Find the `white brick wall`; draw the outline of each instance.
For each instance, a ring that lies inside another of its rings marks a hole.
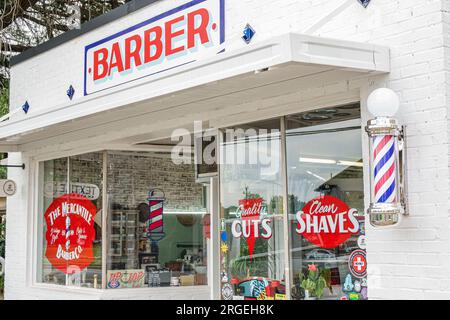
[[[289,113],[300,108],[312,108],[328,101],[342,101],[359,92],[364,106],[364,101],[370,91],[379,86],[388,86],[396,91],[401,99],[400,121],[407,126],[408,149],[409,211],[411,216],[405,219],[400,227],[390,230],[374,230],[368,227],[369,298],[405,299],[428,298],[450,298],[450,245],[449,194],[448,101],[450,93],[449,65],[450,49],[450,0],[373,0],[366,10],[355,1],[303,0],[226,0],[226,27],[227,49],[246,46],[240,38],[241,32],[246,23],[250,23],[257,31],[255,42],[290,31],[303,32],[314,29],[313,35],[385,45],[391,47],[391,73],[385,77],[350,79],[328,84],[287,96],[269,99],[261,104],[251,103],[216,112],[215,116],[223,122],[228,111],[228,121],[238,118],[243,119],[249,115],[231,115],[233,110],[261,110],[262,115],[272,106],[271,112]],[[160,2],[60,46],[12,68],[11,108],[20,107],[27,99],[31,106],[31,112],[67,103],[66,90],[71,83],[76,89],[75,101],[82,95],[83,77],[83,51],[85,45],[175,6],[187,0],[174,0]],[[16,196],[8,200],[7,251],[7,266],[8,270],[6,298],[56,297],[58,293],[41,289],[32,290],[26,287],[30,276],[26,257],[34,247],[25,235],[30,231],[31,210],[26,210],[29,199],[29,185],[19,182],[22,186]],[[330,15],[318,29],[311,28],[342,4],[349,3],[341,12]],[[11,177],[19,181],[29,181],[28,173],[10,170]],[[10,162],[19,162],[21,154],[10,155]],[[51,146],[49,150],[65,150],[62,144]],[[85,146],[83,141],[73,141],[70,146]],[[363,110],[363,121],[368,118],[367,110]],[[68,297],[86,297],[76,293]],[[97,299],[102,294],[93,294]]]

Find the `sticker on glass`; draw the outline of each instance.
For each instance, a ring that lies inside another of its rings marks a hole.
[[[367,266],[366,255],[365,251],[359,249],[354,251],[353,251],[350,256],[348,262],[350,271],[353,276],[357,278],[363,278],[366,276],[367,272]]]
[[[335,248],[349,239],[353,235],[358,234],[360,226],[356,215],[358,211],[350,208],[342,201],[334,196],[324,195],[310,201],[296,214],[297,224],[296,232],[311,243],[319,247],[329,249]]]
[[[232,286],[228,283],[227,283],[223,285],[222,290],[222,296],[224,300],[232,300],[234,294]]]
[[[250,258],[252,258],[256,239],[261,238],[268,239],[272,237],[272,230],[270,224],[270,219],[266,217],[267,211],[262,198],[253,198],[251,199],[245,199],[239,200],[239,206],[235,214],[239,219],[234,220],[231,227],[232,234],[234,238],[245,238],[248,246],[249,254]]]
[[[96,235],[94,225],[95,224],[96,206],[84,196],[77,194],[65,194],[52,202],[45,212],[44,216],[47,228],[46,235],[46,239],[47,245],[45,255],[53,267],[67,274],[73,274],[81,271],[91,264],[94,260],[93,244]]]
[[[366,248],[366,239],[365,235],[362,235],[358,237],[357,242],[359,248],[363,250],[367,249]]]

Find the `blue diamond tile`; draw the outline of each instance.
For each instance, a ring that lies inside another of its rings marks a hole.
[[[256,33],[256,32],[248,23],[244,29],[242,39],[248,44],[249,44]]]
[[[28,113],[30,106],[28,102],[26,101],[24,105],[23,104],[22,108],[26,115]]]
[[[75,93],[75,90],[71,84],[69,88],[67,91],[67,96],[68,96],[70,100],[72,100]]]
[[[361,5],[365,8],[367,8],[367,7],[370,3],[371,0],[358,0],[358,3],[359,1]]]

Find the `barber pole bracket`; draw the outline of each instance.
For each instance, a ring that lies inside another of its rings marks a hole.
[[[165,236],[164,230],[163,211],[164,209],[165,195],[163,191],[158,189],[153,189],[149,191],[149,195],[148,199],[149,203],[149,222],[148,231],[147,235],[150,240],[154,241],[158,241],[162,240]]]

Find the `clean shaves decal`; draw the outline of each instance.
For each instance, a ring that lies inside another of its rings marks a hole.
[[[132,81],[167,71],[193,62],[205,55],[218,53],[224,40],[224,0],[194,0],[142,22],[127,29],[88,45],[85,48],[85,69],[84,94],[87,95],[104,90]]]
[[[300,235],[304,236],[309,242],[323,248],[331,249],[336,247],[348,240],[353,235],[359,233],[359,223],[356,217],[358,212],[356,209],[350,209],[347,204],[334,196],[324,195],[309,201],[296,215],[297,225],[296,232]]]

